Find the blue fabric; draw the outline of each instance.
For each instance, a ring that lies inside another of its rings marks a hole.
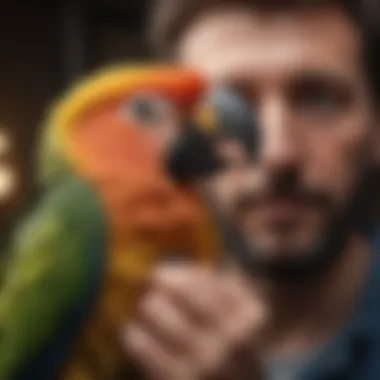
[[[380,229],[373,234],[372,245],[371,264],[367,281],[356,311],[351,321],[333,341],[328,346],[315,361],[298,376],[296,380],[380,380]]]

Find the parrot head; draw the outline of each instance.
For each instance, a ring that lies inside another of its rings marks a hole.
[[[176,137],[182,135],[179,131],[190,129],[193,110],[207,87],[206,81],[199,75],[189,69],[159,66],[127,67],[108,69],[92,76],[77,85],[54,107],[44,132],[40,165],[40,178],[43,184],[49,185],[66,174],[79,176],[88,182],[100,195],[107,205],[107,211],[112,220],[112,230],[126,237],[126,230],[135,236],[142,235],[152,242],[157,238],[173,242],[185,239],[201,242],[203,252],[215,250],[215,234],[207,210],[196,191],[188,186],[181,186],[170,169]],[[203,234],[204,238],[192,238],[189,227]]]
[[[45,126],[39,165],[41,183],[49,183],[65,172],[78,172],[83,176],[96,176],[105,170],[111,177],[111,172],[120,176],[129,171],[130,167],[136,167],[138,172],[142,172],[154,162],[158,163],[157,156],[176,132],[179,125],[189,113],[205,87],[205,83],[201,77],[189,70],[170,67],[137,66],[106,69],[86,79],[77,85],[63,97],[53,109]]]

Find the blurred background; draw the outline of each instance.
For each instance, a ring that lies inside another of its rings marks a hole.
[[[142,60],[149,59],[149,52],[145,42],[145,20],[147,0],[93,0],[89,1],[73,0],[44,0],[22,1],[15,0],[2,5],[0,15],[0,188],[0,238],[4,239],[14,219],[37,195],[34,180],[34,152],[39,127],[50,104],[62,90],[84,74],[98,67],[125,60]]]

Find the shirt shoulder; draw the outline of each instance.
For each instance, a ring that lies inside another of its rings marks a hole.
[[[335,338],[330,342],[319,356],[297,380],[333,380],[337,379],[354,380],[369,380],[380,379],[380,228],[374,235],[372,241],[371,260],[368,275],[361,295],[357,303],[357,307],[352,316],[349,322]]]

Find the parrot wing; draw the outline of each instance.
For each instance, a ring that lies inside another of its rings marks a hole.
[[[12,260],[9,264],[4,282],[0,291],[0,380],[26,379],[38,380],[55,378],[58,368],[69,352],[71,345],[96,298],[103,272],[106,249],[106,232],[104,216],[95,193],[78,180],[73,178],[66,178],[65,183],[55,186],[43,200],[33,214],[29,216],[16,235],[12,247]]]

